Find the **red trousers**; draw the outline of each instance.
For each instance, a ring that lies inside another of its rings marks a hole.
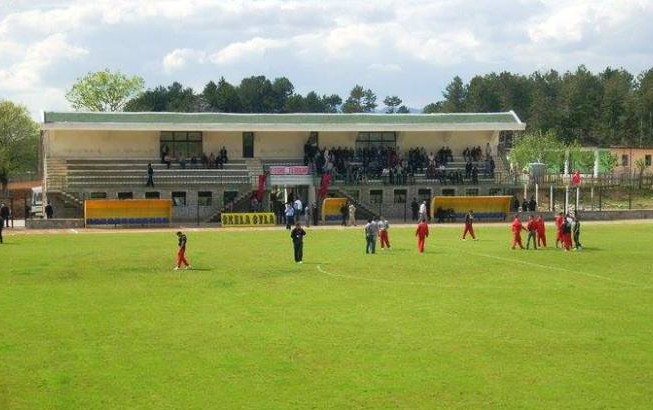
[[[379,231],[379,235],[381,248],[384,248],[384,244],[387,248],[390,248],[389,240],[388,238],[388,234],[387,230],[384,229]]]
[[[418,249],[420,253],[423,253],[424,251],[426,237],[418,237]]]
[[[178,249],[177,258],[177,267],[181,267],[182,264],[186,265],[184,266],[189,266],[189,264],[185,257],[185,248],[180,248]]]
[[[519,245],[521,249],[524,249],[522,242],[521,235],[521,233],[513,233],[512,249],[515,249],[516,245]]]
[[[537,234],[537,240],[538,246],[542,246],[546,247],[546,235],[544,231],[538,231]]]
[[[571,249],[572,245],[571,233],[564,233],[563,231],[561,241],[564,249],[568,250]]]
[[[474,240],[475,238],[475,236],[472,224],[465,224],[464,232],[463,233],[462,238],[465,239],[467,233],[469,233]]]

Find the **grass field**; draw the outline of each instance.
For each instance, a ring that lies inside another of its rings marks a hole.
[[[552,248],[535,251],[510,251],[508,226],[477,226],[480,241],[459,241],[460,228],[433,226],[425,255],[416,253],[413,227],[391,228],[392,250],[365,256],[362,228],[307,229],[304,265],[294,264],[288,232],[282,229],[242,231],[188,231],[188,256],[194,270],[172,271],[176,239],[173,232],[14,234],[5,230],[5,243],[0,249],[0,409],[54,409],[365,408],[431,409],[436,408],[650,408],[653,395],[653,291],[652,222],[615,224],[584,224],[582,238],[586,248],[579,252],[563,252]],[[554,230],[548,227],[549,242],[553,242]]]

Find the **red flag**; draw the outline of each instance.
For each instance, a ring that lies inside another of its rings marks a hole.
[[[260,202],[263,200],[263,196],[265,191],[266,182],[267,174],[263,174],[258,176],[258,189],[256,195],[258,201]]]
[[[577,169],[572,176],[571,179],[571,184],[575,186],[578,185],[580,185],[581,181],[581,176],[579,171]]]
[[[330,183],[331,179],[331,175],[327,173],[328,174],[323,174],[321,180],[321,185],[318,194],[321,199],[325,197],[326,197]]]

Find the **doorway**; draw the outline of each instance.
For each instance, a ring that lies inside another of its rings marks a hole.
[[[252,132],[243,132],[242,136],[243,152],[243,157],[246,158],[253,158],[254,156],[254,133]]]

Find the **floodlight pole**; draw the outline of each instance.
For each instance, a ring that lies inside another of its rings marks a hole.
[[[550,211],[554,211],[554,202],[553,195],[554,191],[552,183],[550,186],[549,203],[550,201]]]

